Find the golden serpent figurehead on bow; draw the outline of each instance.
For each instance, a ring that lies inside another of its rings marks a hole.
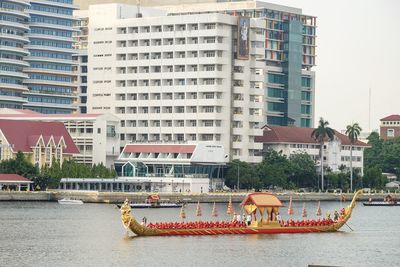
[[[235,215],[230,222],[209,221],[183,222],[168,222],[152,223],[146,224],[146,221],[138,222],[132,214],[130,205],[127,198],[120,209],[122,222],[125,228],[130,230],[138,236],[159,236],[182,235],[211,235],[234,234],[266,234],[289,233],[306,233],[333,232],[339,230],[350,218],[358,197],[362,194],[362,189],[355,193],[351,202],[347,207],[342,209],[340,213],[334,221],[330,217],[316,220],[309,220],[295,221],[291,219],[286,221],[280,219],[279,209],[282,205],[280,201],[274,194],[261,192],[248,194],[241,204],[244,211],[251,220],[247,221],[236,220]]]

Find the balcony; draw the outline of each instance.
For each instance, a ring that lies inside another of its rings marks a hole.
[[[39,50],[50,51],[66,53],[75,54],[76,52],[77,51],[71,48],[67,48],[55,47],[50,46],[34,45],[27,45],[26,48],[29,49]]]
[[[74,19],[72,15],[62,14],[50,12],[46,12],[37,10],[30,9],[29,12],[30,16],[32,14],[40,16],[50,17],[63,19],[67,19],[71,20]],[[41,1],[47,5],[53,1]]]
[[[40,57],[32,56],[29,56],[25,57],[25,60],[29,62],[30,61],[50,62],[53,62],[65,64],[74,64],[74,62],[72,60],[72,59],[53,58],[47,57]]]
[[[16,78],[27,79],[30,77],[28,75],[22,72],[12,71],[6,71],[2,70],[0,74],[2,76],[12,77]]]
[[[2,26],[6,26],[6,27],[22,29],[28,31],[29,31],[29,26],[26,24],[24,24],[16,22],[12,22],[1,20],[0,21],[0,25]]]
[[[55,70],[51,69],[37,68],[24,68],[24,72],[31,73],[39,73],[56,74],[68,76],[76,76],[76,72],[75,74],[73,71]]]
[[[49,80],[45,80],[31,79],[27,79],[22,82],[25,84],[37,84],[52,85],[56,85],[72,87],[76,87],[77,86],[73,83],[71,82],[65,82]]]
[[[25,67],[29,67],[30,65],[26,61],[14,59],[2,58],[1,57],[1,62],[7,64],[7,63],[11,64]]]
[[[12,34],[1,33],[1,37],[5,39],[10,39],[15,41],[19,41],[24,43],[28,43],[30,42],[28,38],[24,35],[20,35]]]
[[[27,99],[23,97],[14,96],[4,95],[0,95],[0,101],[6,101],[15,102],[24,103],[28,103]]]
[[[28,88],[24,85],[14,84],[4,83],[0,83],[0,89],[9,89],[17,91],[28,91]]]
[[[4,51],[13,53],[17,53],[23,55],[29,55],[29,51],[27,49],[23,48],[16,47],[10,46],[0,45],[0,51]]]

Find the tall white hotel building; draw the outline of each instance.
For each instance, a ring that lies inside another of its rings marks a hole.
[[[89,22],[88,57],[88,113],[113,113],[121,119],[121,146],[134,141],[174,141],[223,145],[228,159],[238,159],[249,162],[259,162],[262,158],[256,153],[262,149],[262,143],[256,143],[254,139],[262,134],[264,96],[265,20],[241,17],[218,13],[168,15],[162,9],[142,8],[138,14],[138,7],[120,4],[91,5],[88,12]],[[237,48],[239,43],[242,48],[239,60]],[[238,31],[243,38],[238,42]]]

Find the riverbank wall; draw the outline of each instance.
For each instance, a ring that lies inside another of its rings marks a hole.
[[[79,199],[86,203],[108,203],[112,204],[121,203],[126,199],[133,203],[143,203],[150,193],[142,192],[129,193],[125,192],[108,192],[86,191],[72,191],[59,190],[55,191],[15,192],[17,191],[8,192],[4,191],[0,191],[0,201],[56,201],[64,198]],[[175,202],[179,200],[188,203],[195,203],[199,202],[204,203],[227,203],[231,197],[233,203],[238,203],[242,201],[247,193],[214,193],[200,194],[178,193],[158,193],[160,197],[161,201],[170,202]],[[289,193],[281,194],[277,193],[278,198],[283,201],[289,201],[290,196],[292,196],[293,201],[299,201],[303,202],[314,201],[340,201],[340,195],[332,193]],[[364,194],[357,200],[361,201],[365,201],[370,199],[378,201],[382,201],[386,193],[376,193],[374,194]],[[344,195],[346,200],[351,201],[353,194],[347,193],[342,195]]]

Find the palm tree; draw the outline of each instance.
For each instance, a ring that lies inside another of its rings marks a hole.
[[[358,140],[358,136],[359,136],[362,129],[359,125],[358,123],[354,123],[351,125],[347,125],[345,134],[347,135],[350,141],[350,187],[351,193],[353,190],[353,177],[352,158],[352,154],[353,146]]]
[[[328,140],[332,141],[334,139],[335,133],[333,129],[329,127],[328,128],[329,122],[327,121],[323,121],[325,120],[321,117],[318,124],[318,127],[312,131],[311,136],[312,137],[319,142],[320,146],[320,150],[321,170],[320,169],[321,177],[321,186],[322,192],[324,189],[324,173],[323,162],[324,164],[323,149],[324,142],[328,137]]]

